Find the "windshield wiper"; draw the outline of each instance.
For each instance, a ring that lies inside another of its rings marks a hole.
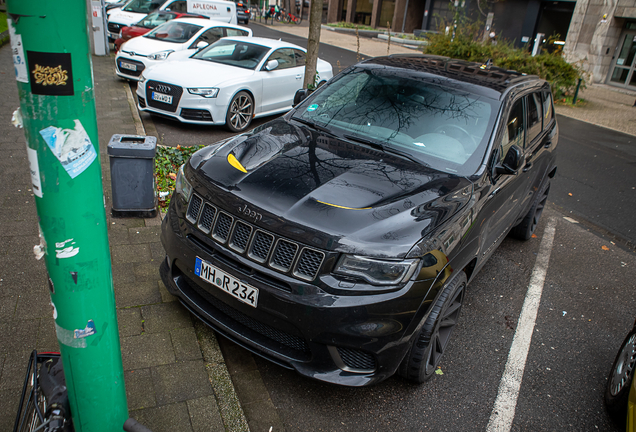
[[[319,131],[324,132],[332,136],[337,137],[337,135],[327,128],[310,121],[297,117],[293,116],[292,119],[293,120],[311,127],[312,128]]]
[[[426,166],[430,166],[430,165],[408,153],[390,146],[386,146],[381,143],[374,140],[348,134],[344,134],[343,137],[350,140],[368,145],[372,147],[380,150],[386,153],[392,153],[407,159],[418,164]]]

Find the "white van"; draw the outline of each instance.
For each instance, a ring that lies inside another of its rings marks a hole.
[[[237,24],[237,18],[236,5],[233,1],[215,0],[187,0],[187,12],[190,13],[206,16],[214,20],[226,23]]]
[[[109,40],[113,41],[119,37],[119,32],[123,27],[135,24],[141,20],[148,14],[156,10],[169,10],[174,12],[191,13],[206,16],[217,21],[234,24],[237,24],[236,4],[232,1],[216,0],[131,0],[120,8],[114,8],[108,11],[108,32]]]

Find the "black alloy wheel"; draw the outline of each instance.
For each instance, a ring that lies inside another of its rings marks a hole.
[[[532,206],[520,223],[511,229],[510,233],[512,237],[521,240],[529,240],[535,232],[546,204],[550,188],[550,180],[548,179],[542,186],[539,193],[538,193]]]
[[[610,415],[615,422],[624,426],[627,412],[628,398],[632,383],[636,364],[636,328],[633,328],[625,339],[615,359],[608,377],[604,399],[607,410]]]
[[[434,374],[448,345],[453,331],[458,321],[463,303],[467,284],[467,276],[462,270],[444,287],[421,330],[400,366],[398,370],[399,375],[411,381],[422,383],[431,378]]]
[[[240,132],[245,130],[250,125],[254,111],[254,105],[252,97],[246,91],[241,91],[234,96],[230,102],[226,116],[226,125],[231,132]]]

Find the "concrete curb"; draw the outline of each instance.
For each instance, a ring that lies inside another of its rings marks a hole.
[[[240,403],[217,340],[213,331],[198,320],[194,324],[194,329],[204,362],[209,381],[213,388],[216,404],[226,431],[239,432],[249,432],[248,423]],[[124,82],[124,89],[136,131],[140,135],[146,135],[146,130],[138,112],[134,96],[128,83]],[[159,222],[165,216],[160,210],[157,218]],[[210,407],[210,411],[214,412],[216,407]],[[153,124],[151,128],[157,134]]]
[[[249,432],[248,423],[238,398],[231,378],[217,340],[213,331],[198,320],[194,325],[197,337],[203,356],[206,370],[208,374],[210,382],[214,390],[216,401],[226,430],[236,432]]]
[[[350,35],[356,35],[356,29],[347,28],[343,28],[333,27],[325,25],[321,25],[321,29]],[[358,29],[358,35],[362,37],[371,38],[375,38],[379,35],[383,33],[383,31],[377,30],[362,30]]]
[[[415,40],[405,39],[393,36],[391,38],[391,43],[402,45],[406,47],[411,47],[417,49],[428,44],[428,42],[423,40]],[[384,41],[388,41],[388,34],[378,34],[377,38]]]

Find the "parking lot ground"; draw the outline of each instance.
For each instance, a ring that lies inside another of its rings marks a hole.
[[[359,389],[340,388],[308,380],[256,357],[256,364],[287,431],[325,430],[334,431],[458,431],[482,431],[487,429],[512,342],[546,225],[551,217],[555,222],[555,234],[548,268],[512,423],[512,431],[532,430],[605,431],[618,430],[607,417],[602,401],[606,378],[619,345],[632,324],[635,316],[636,294],[634,287],[636,259],[632,254],[612,245],[610,241],[567,219],[553,208],[547,208],[537,236],[526,243],[507,238],[468,288],[466,304],[449,348],[441,365],[442,374],[419,386],[394,377],[376,386]]]

